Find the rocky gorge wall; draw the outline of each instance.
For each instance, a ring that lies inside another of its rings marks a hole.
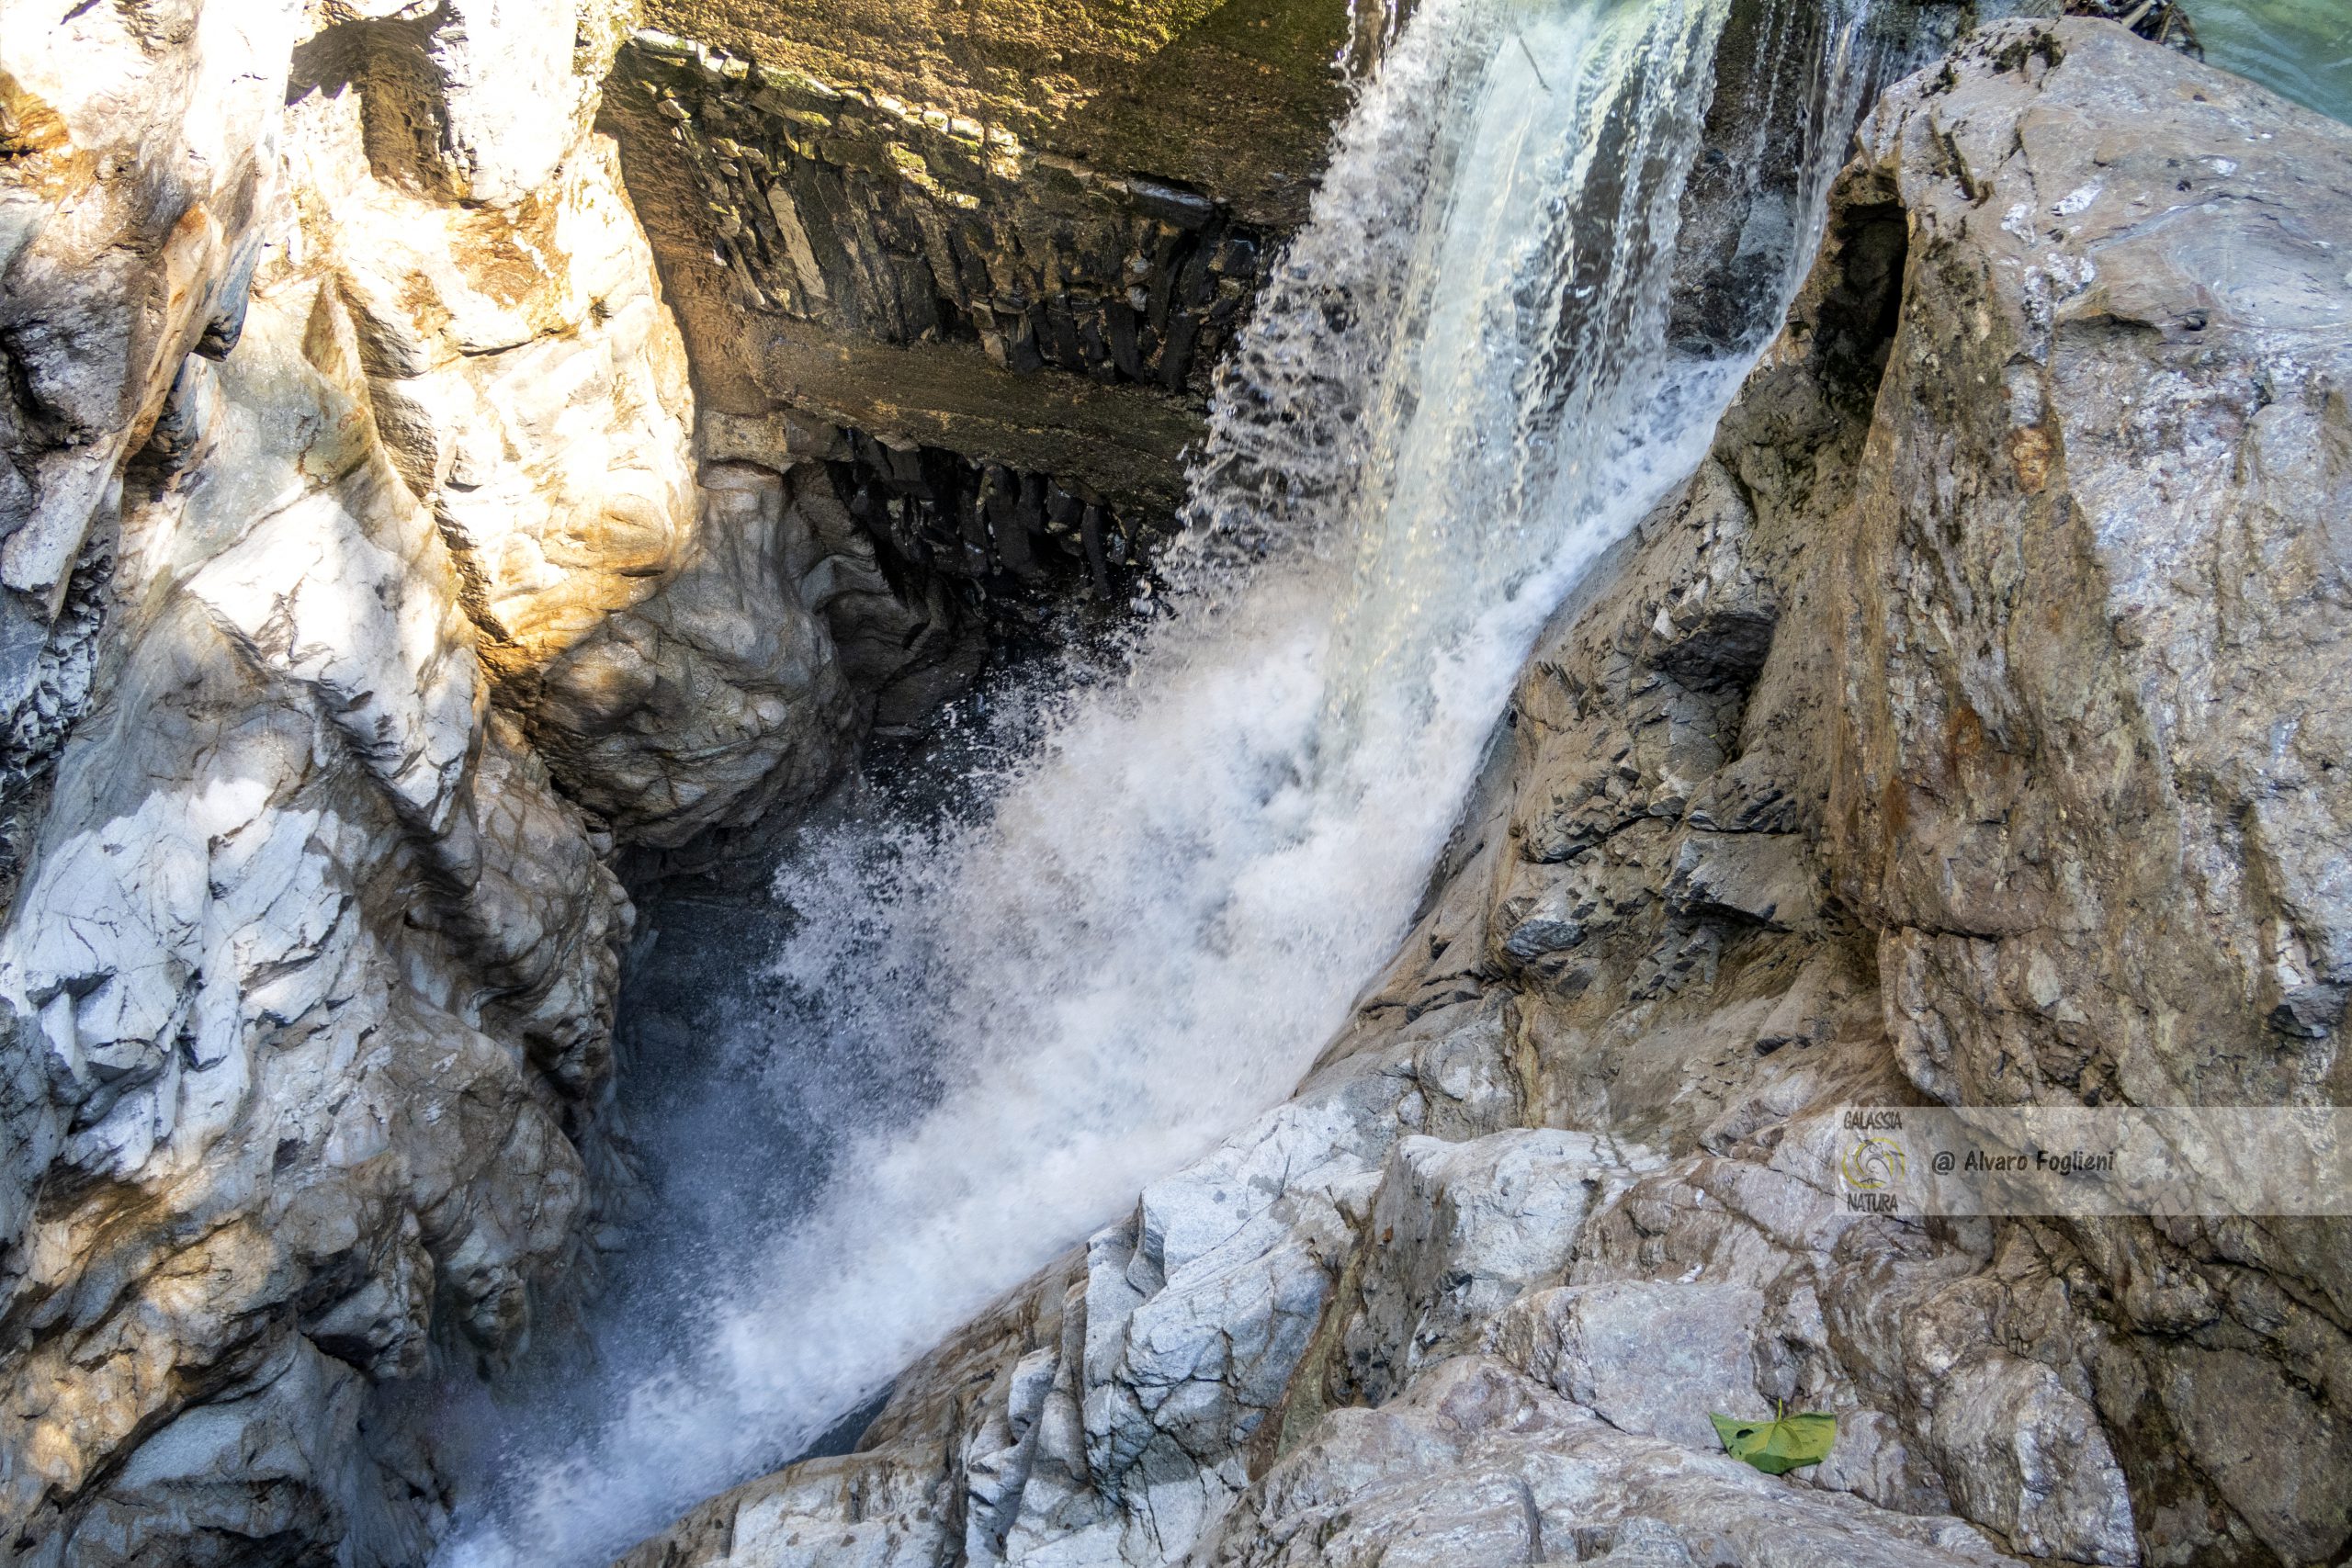
[[[952,432],[920,450],[876,414],[854,433],[822,422],[840,397],[729,403],[757,365],[749,332],[695,310],[694,260],[624,180],[636,133],[672,119],[605,109],[659,72],[713,58],[602,0],[552,6],[145,0],[118,6],[11,6],[0,54],[0,344],[8,372],[0,403],[0,659],[10,720],[0,787],[6,923],[0,930],[0,1557],[34,1563],[421,1561],[446,1517],[448,1485],[401,1410],[421,1373],[508,1362],[547,1302],[575,1289],[609,1171],[595,1175],[618,962],[634,917],[616,869],[777,819],[833,786],[869,729],[914,728],[989,656],[984,575],[1029,589],[1015,515],[1066,540],[1080,596],[1136,570],[1101,492],[1125,482],[1087,452],[1062,463],[1077,493],[988,465]],[[876,135],[848,152],[826,195],[899,232],[943,187]],[[837,272],[835,339],[921,357],[938,333],[875,312],[856,276]],[[931,570],[899,491],[995,549],[1000,564]],[[1197,243],[1202,196],[1182,194],[1157,288],[1241,243]],[[1161,481],[1199,400],[1138,392]],[[1308,178],[1319,131],[1230,165],[1263,186]],[[843,266],[862,234],[843,210],[809,209],[822,266]],[[972,170],[980,191],[1044,179],[1030,152],[1018,169]],[[931,135],[928,115],[892,98],[892,135]],[[1211,8],[1155,22],[1160,45],[1195,34]],[[1253,233],[1278,233],[1284,209],[1261,201]],[[932,384],[972,400],[960,362]],[[698,110],[736,113],[698,76]],[[1021,397],[1035,379],[979,362]]]
[[[0,52],[0,672],[11,717],[0,766],[0,1556],[38,1564],[422,1561],[450,1493],[401,1405],[427,1369],[499,1368],[581,1275],[608,1172],[596,1132],[629,898],[617,874],[718,859],[832,787],[869,733],[911,733],[990,656],[1145,591],[1217,355],[1301,210],[1342,85],[1395,17],[1324,1],[884,6],[141,0],[11,9]],[[1698,477],[1566,611],[1513,705],[1516,757],[1422,929],[1302,1095],[907,1375],[860,1447],[718,1498],[641,1554],[649,1562],[1329,1555],[1647,1562],[2317,1562],[2343,1549],[2346,1291],[2339,1231],[2274,1225],[1849,1225],[1771,1158],[1779,1127],[1835,1099],[2343,1099],[2340,620],[2348,427],[2326,247],[2347,243],[2345,132],[2098,26],[1998,38],[1890,104],[1844,186],[1823,269]],[[1725,1463],[1689,1413],[1752,1393],[1847,1412],[1835,1466],[1786,1483]],[[1710,168],[1678,333],[1714,342],[1748,219],[1791,194],[1730,160]]]
[[[1906,1219],[1851,1212],[1799,1149],[1847,1104],[2341,1104],[2345,508],[2352,498],[2342,259],[2352,240],[2352,133],[2103,22],[2004,23],[1887,96],[1838,187],[1821,262],[1695,475],[1589,577],[1554,622],[1510,705],[1508,753],[1410,939],[1295,1098],[1180,1174],[907,1371],[852,1453],[807,1461],[714,1499],[624,1560],[635,1568],[833,1562],[1850,1563],[2310,1564],[2338,1561],[2352,1537],[2343,1221]],[[1829,1461],[1775,1479],[1724,1455],[1706,1416],[1780,1402],[1839,1416]]]
[[[18,734],[73,726],[50,777],[23,781],[23,870],[0,951],[7,1017],[6,1382],[0,1453],[11,1556],[57,1562],[188,1561],[348,1540],[395,1562],[422,1554],[437,1488],[421,1455],[366,1440],[373,1390],[450,1356],[506,1357],[526,1336],[533,1293],[575,1254],[588,1190],[577,1140],[606,1072],[611,998],[630,906],[605,863],[618,834],[686,834],[757,790],[805,789],[845,748],[850,703],[813,617],[740,558],[787,547],[777,529],[707,530],[729,489],[696,485],[681,350],[605,144],[587,127],[620,16],[447,18],[196,6],[78,12],[44,38],[10,27],[14,174],[38,175],[9,265],[15,469],[29,479],[30,513],[9,536],[107,562],[95,653],[72,700],[19,711]],[[68,486],[42,467],[96,461],[96,479]]]

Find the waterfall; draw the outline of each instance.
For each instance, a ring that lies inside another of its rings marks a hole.
[[[999,690],[962,810],[911,805],[815,833],[778,877],[782,940],[715,927],[688,986],[734,994],[695,1092],[678,1094],[642,1135],[667,1148],[661,1196],[674,1238],[639,1259],[639,1280],[599,1323],[601,1361],[519,1412],[475,1400],[448,1417],[480,1436],[482,1494],[463,1500],[447,1562],[598,1562],[701,1498],[791,1456],[962,1321],[1289,1090],[1404,932],[1532,639],[1577,574],[1694,466],[1725,400],[1792,291],[1862,95],[1865,0],[1778,0],[1779,37],[1815,51],[1805,121],[1802,214],[1770,238],[1775,292],[1729,355],[1678,351],[1668,326],[1678,225],[1732,0],[1424,0],[1359,96],[1312,209],[1223,378],[1165,607],[1116,661]]]

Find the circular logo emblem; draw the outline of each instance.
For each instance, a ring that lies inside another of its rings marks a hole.
[[[1844,1178],[1849,1187],[1861,1191],[1880,1191],[1901,1180],[1905,1171],[1905,1156],[1900,1145],[1887,1139],[1872,1137],[1860,1140],[1849,1147],[1840,1163]]]

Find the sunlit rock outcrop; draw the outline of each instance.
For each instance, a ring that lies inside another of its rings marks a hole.
[[[356,1534],[378,1488],[356,1439],[368,1380],[421,1371],[435,1315],[487,1354],[511,1350],[526,1325],[528,1287],[566,1255],[583,1186],[562,1111],[602,1079],[610,988],[628,905],[511,720],[492,714],[446,544],[377,441],[356,333],[329,274],[281,270],[274,254],[257,276],[243,342],[217,372],[200,360],[182,375],[158,445],[128,475],[109,617],[110,665],[64,753],[0,950],[0,998],[10,1012],[7,1528],[41,1562],[166,1561],[190,1537]]]
[[[1509,765],[1472,814],[1427,917],[1299,1093],[905,1372],[853,1453],[808,1461],[716,1498],[624,1560],[634,1568],[969,1562],[1414,1562],[2286,1564],[2335,1560],[2352,1530],[2342,1221],[1906,1220],[1849,1207],[1804,1145],[1848,1104],[2339,1104],[2344,1097],[2345,592],[2352,133],[2103,21],[2004,24],[1890,96],[1838,187],[1820,265],[1696,474],[1603,563],[1551,628],[1511,704]],[[1839,1416],[1829,1462],[1769,1479],[1719,1450],[1704,1415],[1778,1402]]]
[[[669,844],[825,788],[847,756],[860,712],[821,613],[888,589],[836,506],[807,515],[776,472],[698,468],[684,356],[606,141],[588,129],[623,21],[615,7],[273,7],[217,3],[175,8],[81,7],[53,28],[7,28],[7,517],[14,897],[0,938],[6,1168],[0,1184],[0,1526],[11,1561],[77,1564],[232,1561],[257,1552],[413,1563],[435,1528],[443,1487],[375,1392],[440,1365],[510,1358],[527,1337],[535,1299],[576,1255],[589,1197],[579,1140],[608,1074],[611,1003],[630,906],[606,863],[617,843]]]
[[[481,3],[60,3],[0,46],[0,1556],[49,1568],[267,1561],[416,1563],[447,1521],[448,1483],[403,1416],[421,1373],[505,1365],[582,1257],[628,899],[618,857],[725,854],[831,786],[867,732],[910,733],[1001,644],[1143,590],[1216,361],[1295,222],[1343,82],[1396,17],[1318,0],[1173,4]],[[2297,1564],[2341,1558],[2352,1526],[2352,1290],[2338,1222],[1901,1221],[1842,1207],[1797,1153],[1804,1129],[1852,1101],[2340,1104],[2352,966],[2346,627],[2352,135],[2103,21],[2003,26],[1890,98],[1839,186],[1819,268],[1696,475],[1579,589],[1518,685],[1507,750],[1411,939],[1299,1092],[904,1373],[858,1445],[712,1498],[633,1563],[1495,1562]],[[1805,196],[1778,174],[1792,126],[1724,99],[1687,208],[1677,341],[1724,346]],[[1717,1451],[1704,1413],[1780,1400],[1840,1416],[1829,1462],[1770,1479]],[[1724,36],[1731,73],[1780,9],[1744,6]],[[2179,46],[2182,8],[2099,6]]]
[[[693,410],[683,352],[606,141],[586,135],[584,119],[619,37],[612,16],[582,17],[582,58],[542,61],[544,18],[521,28],[520,58],[425,55],[454,80],[496,79],[448,100],[448,149],[394,163],[386,122],[413,126],[443,101],[414,96],[404,37],[379,24],[331,30],[305,47],[290,118],[289,162],[305,246],[333,272],[355,325],[373,408],[390,456],[448,542],[483,662],[568,793],[623,836],[672,844],[724,818],[753,815],[779,791],[806,795],[821,784],[845,754],[852,705],[820,626],[774,564],[779,542],[707,524],[691,445]],[[540,80],[551,97],[521,118],[571,127],[560,146],[499,136]],[[511,195],[503,205],[439,199],[442,186],[468,193],[485,181]],[[469,131],[466,114],[492,96],[500,113]]]
[[[0,333],[10,372],[0,393],[0,702],[13,721],[0,755],[12,791],[51,756],[87,689],[105,530],[124,462],[146,438],[190,352],[221,355],[235,342],[275,170],[269,133],[296,19],[293,3],[164,8],[128,15],[102,6],[42,20],[12,17],[0,62]],[[76,563],[86,564],[81,592],[74,593]]]

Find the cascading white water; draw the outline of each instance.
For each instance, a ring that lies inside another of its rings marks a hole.
[[[1174,610],[1139,635],[1122,671],[1027,694],[1026,749],[1002,763],[967,820],[843,827],[797,858],[777,887],[797,919],[771,978],[794,999],[786,1026],[729,1042],[713,1100],[827,1120],[821,1180],[745,1181],[740,1147],[680,1150],[662,1199],[710,1247],[689,1283],[707,1292],[649,1342],[606,1322],[599,1372],[512,1432],[444,1556],[454,1563],[597,1562],[697,1500],[791,1453],[978,1308],[1289,1089],[1404,931],[1531,639],[1574,576],[1693,465],[1742,364],[1679,358],[1667,344],[1668,284],[1682,179],[1695,154],[1728,0],[1426,0],[1358,102],[1301,237],[1282,264],[1220,392],[1174,580]],[[1834,69],[1821,143],[1842,144],[1860,76]],[[1849,0],[1823,35],[1849,52],[1865,0]]]

